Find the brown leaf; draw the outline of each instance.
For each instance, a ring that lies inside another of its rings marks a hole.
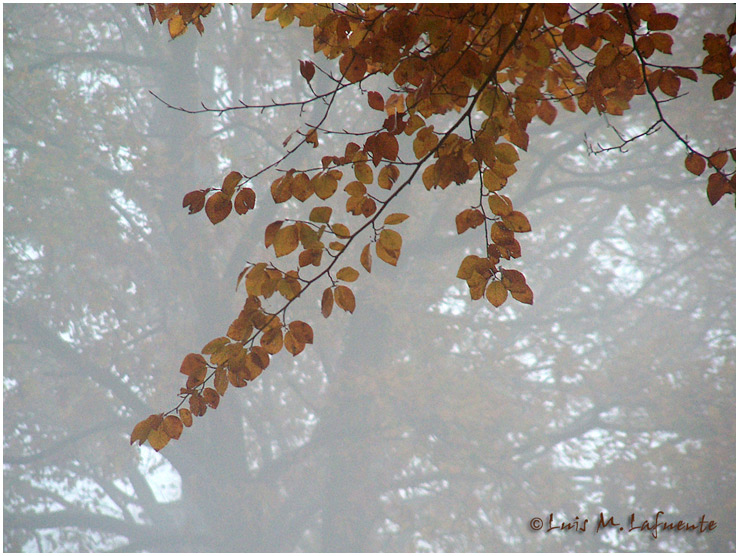
[[[360,256],[360,262],[367,272],[371,272],[372,261],[371,256],[370,249],[370,245],[368,242],[363,249]]]
[[[706,162],[704,158],[696,153],[692,152],[687,155],[685,162],[686,169],[695,175],[700,176],[704,171],[706,167]]]
[[[238,214],[242,215],[255,207],[256,195],[253,189],[249,188],[244,188],[239,191],[234,200],[234,209]]]
[[[498,307],[502,305],[507,298],[508,293],[506,289],[500,281],[492,281],[487,287],[485,294],[487,299],[493,306]]]
[[[184,197],[182,204],[183,208],[187,206],[189,210],[189,214],[193,214],[198,212],[204,208],[205,202],[205,198],[206,194],[205,190],[198,190],[187,193]]]
[[[188,427],[192,426],[193,421],[192,414],[190,410],[186,408],[180,408],[179,413],[180,418],[184,425],[184,426]]]
[[[162,426],[163,431],[172,439],[179,439],[183,430],[183,423],[179,417],[172,415],[168,415],[164,420]]]
[[[302,76],[306,79],[306,82],[310,83],[315,74],[315,66],[313,62],[309,61],[305,61],[301,60],[300,63],[300,72]]]
[[[242,175],[238,172],[232,171],[225,177],[222,184],[221,191],[230,199],[234,193],[235,189],[239,182],[242,178]]]
[[[374,91],[370,91],[368,94],[368,102],[369,106],[375,110],[384,111],[385,103],[382,95],[378,92]]]
[[[222,192],[218,191],[211,196],[207,201],[205,205],[205,211],[207,216],[214,225],[224,220],[230,213],[232,209],[232,204],[230,198]]]
[[[347,286],[339,285],[334,291],[334,297],[337,305],[342,309],[352,314],[356,306],[356,301],[353,292]]]
[[[321,305],[321,312],[324,317],[327,318],[329,317],[331,313],[333,308],[334,298],[333,292],[330,287],[325,289],[322,296]]]
[[[302,321],[296,320],[288,324],[289,330],[297,341],[304,344],[313,344],[313,331],[310,325]]]

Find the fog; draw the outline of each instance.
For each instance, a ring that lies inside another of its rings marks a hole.
[[[702,180],[684,170],[685,150],[666,129],[619,151],[593,156],[587,146],[618,144],[610,125],[631,136],[655,121],[654,106],[639,98],[626,118],[559,114],[553,125],[531,124],[531,142],[505,192],[530,221],[534,232],[520,235],[523,256],[509,265],[524,272],[535,296],[533,307],[510,300],[500,308],[470,298],[466,284],[455,276],[465,254],[483,254],[482,233],[457,235],[453,218],[480,195],[475,185],[427,191],[419,181],[398,197],[392,211],[412,215],[396,228],[404,237],[397,269],[376,260],[352,285],[358,304],[353,316],[338,309],[324,320],[315,291],[290,306],[289,317],[312,324],[315,342],[295,358],[284,352],[246,389],[229,388],[219,404],[160,452],[128,444],[134,423],[175,406],[185,377],[177,372],[183,357],[224,334],[244,303],[244,289],[233,290],[246,261],[272,260],[286,270],[294,264],[264,249],[264,227],[276,219],[306,217],[314,201],[275,206],[268,191],[275,172],[255,180],[257,210],[213,226],[202,213],[190,217],[181,205],[185,192],[219,185],[230,170],[252,173],[284,155],[283,142],[302,121],[315,122],[320,111],[288,109],[191,115],[168,108],[149,93],[186,108],[300,100],[311,94],[299,72],[299,59],[336,71],[335,64],[313,54],[310,30],[251,20],[248,6],[219,6],[207,17],[202,38],[193,28],[175,41],[137,5],[4,5],[4,21],[4,536],[5,551],[291,552],[296,551],[735,551],[735,206],[730,196],[710,207]],[[662,106],[670,122],[703,149],[734,146],[735,110],[731,102],[712,103],[711,80],[697,85],[683,79],[685,96]],[[681,18],[674,53],[688,65],[700,65],[703,32],[723,33],[734,17],[734,5],[677,5]],[[367,131],[379,116],[348,94],[338,98],[331,127]],[[633,521],[716,522],[711,532],[629,530]],[[301,150],[282,167],[312,168],[343,139],[322,138],[320,148]],[[365,238],[345,259],[356,268]],[[574,522],[585,531],[547,529]],[[361,218],[344,214],[342,221],[355,227]],[[616,525],[596,528],[611,517]]]

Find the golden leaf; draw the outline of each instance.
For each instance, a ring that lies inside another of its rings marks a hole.
[[[289,225],[278,230],[274,238],[274,249],[277,257],[282,257],[294,251],[298,246],[299,242],[297,229],[295,225]]]
[[[342,309],[352,314],[356,306],[356,301],[352,290],[345,286],[341,285],[334,290],[334,297],[337,305]]]
[[[360,258],[360,262],[367,272],[371,272],[372,261],[371,257],[370,248],[370,244],[366,244],[361,253]]]
[[[333,307],[334,299],[333,293],[330,287],[325,289],[322,296],[321,305],[321,310],[322,314],[326,319],[330,316]]]
[[[336,279],[347,282],[352,282],[356,280],[359,276],[358,271],[351,267],[344,267],[337,272]]]
[[[165,417],[162,425],[162,429],[170,438],[175,439],[179,439],[183,430],[183,423],[179,417],[173,415],[169,415]]]
[[[507,298],[508,292],[500,281],[492,281],[487,287],[485,294],[487,299],[490,303],[496,307],[500,306],[504,303]]]
[[[230,198],[222,192],[218,191],[211,196],[207,201],[205,205],[205,211],[207,216],[214,225],[224,220],[230,213],[232,209],[232,204]]]

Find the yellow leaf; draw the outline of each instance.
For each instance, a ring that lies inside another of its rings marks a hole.
[[[149,443],[154,450],[158,452],[168,444],[170,437],[163,430],[159,429],[154,430],[150,431],[147,439]]]
[[[401,223],[406,220],[409,216],[403,213],[394,213],[387,216],[384,221],[384,225],[393,225]]]
[[[515,147],[507,143],[496,144],[493,148],[493,151],[497,159],[506,164],[513,164],[519,160],[519,157]]]
[[[298,233],[295,225],[291,225],[279,229],[275,235],[274,240],[274,248],[276,256],[279,257],[284,256],[294,251],[298,246],[299,242]]]
[[[230,342],[229,338],[225,337],[221,337],[210,341],[206,344],[200,352],[206,355],[215,353],[221,349]]]
[[[500,216],[505,216],[509,215],[512,211],[512,203],[508,197],[495,194],[488,196],[488,202],[491,210],[495,215]]]
[[[372,262],[370,250],[370,244],[366,244],[361,253],[360,258],[360,262],[367,272],[371,272],[371,268]]]
[[[507,298],[508,292],[500,281],[492,281],[488,286],[485,293],[487,299],[490,303],[496,307],[500,306],[504,303]]]
[[[185,32],[187,27],[181,15],[177,14],[170,19],[168,25],[169,34],[173,39],[179,36]]]
[[[503,216],[503,222],[508,229],[518,233],[531,232],[531,227],[527,217],[523,213],[516,211],[512,211],[510,214]]]
[[[179,417],[172,415],[168,415],[164,420],[162,426],[163,431],[172,439],[179,439],[183,430],[183,424]]]
[[[324,200],[332,196],[335,192],[338,186],[338,180],[330,171],[329,173],[319,174],[313,178],[314,183],[313,187],[317,196],[321,199]]]
[[[336,223],[331,227],[332,231],[336,234],[337,237],[342,238],[349,238],[352,234],[346,225],[340,223]]]
[[[365,162],[360,162],[354,164],[354,172],[356,177],[361,183],[366,184],[371,184],[373,181],[373,172],[371,167]]]
[[[390,190],[398,178],[400,174],[399,169],[395,166],[391,164],[383,167],[380,171],[378,178],[378,186],[383,189]]]
[[[276,354],[283,348],[283,336],[281,328],[277,327],[264,333],[260,339],[260,345],[270,354]]]
[[[220,367],[216,369],[214,380],[214,386],[219,395],[223,396],[228,388],[229,380],[228,382],[227,372],[224,367]],[[187,423],[185,423],[188,427]]]
[[[325,206],[320,206],[312,209],[309,216],[309,220],[312,222],[321,223],[328,223],[332,212],[332,208]]]
[[[192,415],[190,410],[186,408],[181,408],[179,411],[179,415],[185,427],[190,427],[193,422]]]
[[[397,232],[393,230],[382,230],[379,237],[378,243],[383,245],[387,249],[395,249],[400,250],[402,246],[402,236]]]
[[[338,280],[348,282],[352,282],[356,280],[359,276],[358,271],[351,267],[345,267],[338,271],[336,276]]]
[[[230,199],[234,193],[235,189],[239,182],[242,178],[242,175],[238,172],[232,171],[225,177],[222,184],[221,191]]]

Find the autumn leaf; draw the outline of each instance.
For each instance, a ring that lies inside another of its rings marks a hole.
[[[373,91],[368,92],[368,102],[369,106],[375,110],[384,111],[385,104],[384,100],[382,96],[379,92]]]
[[[214,225],[224,220],[230,213],[232,209],[232,204],[230,198],[222,192],[217,191],[208,199],[205,205],[205,211],[207,216]]]
[[[685,166],[687,170],[696,175],[699,176],[703,173],[706,167],[706,162],[704,158],[695,152],[692,152],[687,155],[685,162]]]
[[[249,210],[254,209],[256,201],[256,193],[250,188],[242,188],[233,200],[234,209],[238,214],[243,215]]]
[[[183,430],[183,424],[180,418],[173,415],[169,415],[165,417],[162,426],[162,430],[166,433],[169,438],[174,439],[179,439]]]
[[[403,213],[394,213],[387,216],[384,221],[384,225],[395,225],[404,222],[408,217],[408,215]]]
[[[505,301],[507,299],[508,293],[506,289],[500,281],[492,281],[487,287],[485,294],[487,299],[493,306],[498,307],[502,305]]]
[[[337,272],[336,279],[347,282],[353,282],[358,279],[359,275],[358,271],[351,267],[344,267]]]
[[[274,236],[274,244],[273,244],[276,256],[281,257],[289,254],[297,248],[299,243],[298,233],[295,225],[291,225],[280,228]]]
[[[300,72],[302,76],[306,79],[306,82],[310,83],[315,74],[315,66],[313,62],[309,61],[305,61],[301,60],[300,63]]]
[[[334,298],[337,305],[342,309],[350,313],[353,313],[356,306],[356,301],[352,290],[345,286],[339,284],[334,291]]]
[[[186,207],[189,209],[189,214],[194,214],[202,210],[205,205],[205,198],[206,194],[205,190],[198,190],[187,193],[184,197],[182,204],[183,208]]]
[[[321,305],[321,312],[324,317],[327,318],[329,317],[332,311],[334,302],[334,296],[333,292],[330,288],[326,288],[322,294]]]
[[[239,182],[242,178],[242,175],[238,172],[232,170],[224,179],[221,188],[222,193],[226,195],[229,199],[234,195],[235,189]]]

